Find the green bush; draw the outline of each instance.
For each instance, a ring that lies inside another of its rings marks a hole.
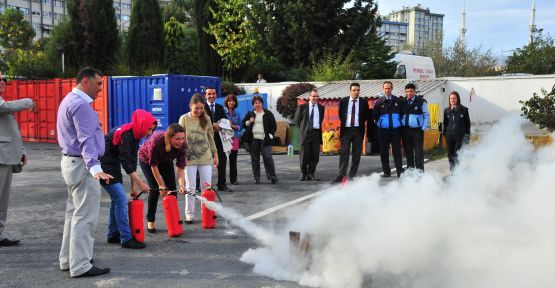
[[[8,69],[6,74],[12,78],[37,79],[48,79],[55,78],[58,72],[57,69],[49,64],[43,52],[26,51],[21,49],[17,49],[7,62]]]
[[[533,123],[537,125],[542,129],[546,129],[551,132],[555,130],[555,84],[549,93],[543,89],[542,90],[543,97],[534,92],[533,97],[526,101],[519,101],[519,103],[523,104],[521,111],[524,113],[520,114],[528,119]]]
[[[312,84],[308,83],[299,83],[290,85],[284,89],[280,97],[278,98],[276,108],[279,113],[285,118],[291,121],[294,117],[298,105],[297,102],[297,97],[305,93],[310,91],[316,87]]]
[[[355,72],[353,60],[354,51],[352,51],[348,54],[342,58],[342,53],[333,53],[330,51],[328,51],[323,54],[321,58],[317,59],[312,58],[312,70],[308,78],[314,81],[336,81],[353,79]]]
[[[222,84],[221,91],[222,91],[220,96],[223,97],[227,96],[230,93],[232,93],[236,95],[240,95],[245,94],[245,92],[244,88],[236,86],[233,82],[229,81],[223,81]]]

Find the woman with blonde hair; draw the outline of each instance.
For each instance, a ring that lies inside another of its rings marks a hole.
[[[198,171],[201,187],[207,182],[210,186],[212,175],[212,166],[218,166],[218,156],[214,138],[214,134],[210,117],[204,113],[204,102],[202,96],[198,93],[193,95],[190,101],[190,111],[180,117],[179,123],[185,131],[188,149],[186,155],[186,191],[193,193],[196,188],[197,180],[196,176]],[[190,195],[186,195],[185,220],[185,224],[192,224],[194,216],[195,204],[195,198]]]
[[[185,190],[185,170],[186,160],[185,155],[187,150],[184,129],[178,124],[175,123],[170,125],[165,132],[156,132],[143,144],[139,150],[139,160],[141,169],[152,191],[149,194],[148,200],[147,227],[148,232],[155,233],[155,217],[159,195],[166,196],[167,191],[178,189],[182,194]],[[173,167],[173,160],[176,160],[178,187],[176,187],[176,174]]]

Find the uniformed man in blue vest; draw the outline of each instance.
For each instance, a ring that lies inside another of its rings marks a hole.
[[[380,145],[380,151],[383,173],[383,177],[391,177],[391,169],[389,163],[389,147],[391,144],[397,175],[399,178],[403,170],[402,166],[401,143],[401,133],[402,101],[397,97],[392,95],[393,87],[393,83],[389,81],[385,81],[383,85],[383,96],[375,103],[373,111],[373,117],[378,127],[378,133]]]
[[[405,94],[406,98],[403,102],[402,111],[402,132],[403,146],[407,162],[407,168],[415,168],[424,171],[424,156],[423,147],[424,131],[429,127],[430,117],[427,106],[426,100],[421,96],[416,96],[416,86],[412,83],[410,83],[405,86]]]

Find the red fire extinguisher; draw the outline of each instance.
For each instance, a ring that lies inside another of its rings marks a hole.
[[[140,192],[130,200],[128,204],[129,222],[132,235],[137,241],[144,242],[145,238],[144,223],[144,202],[139,198],[143,192]]]
[[[217,217],[214,211],[209,209],[203,202],[201,206],[202,207],[201,211],[202,221],[202,227],[205,229],[214,229],[216,225],[216,219]],[[208,201],[215,202],[216,198],[216,193],[211,187],[209,184],[205,183],[206,187],[204,191],[202,193],[202,197],[206,199]]]
[[[176,237],[180,236],[183,232],[182,221],[180,217],[177,198],[177,194],[176,191],[174,196],[173,193],[168,193],[163,199],[163,204],[167,226],[168,232],[169,237]]]

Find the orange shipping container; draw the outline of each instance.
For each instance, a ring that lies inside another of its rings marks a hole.
[[[70,79],[32,80],[15,80],[6,83],[5,100],[7,101],[25,98],[31,98],[36,103],[37,107],[36,112],[27,110],[15,113],[16,119],[19,125],[23,141],[57,143],[56,127],[57,111],[61,101],[76,85],[76,79]],[[101,126],[105,134],[108,132],[108,91],[107,87],[108,77],[103,77],[103,91],[99,93],[93,104],[94,110],[98,113]]]

